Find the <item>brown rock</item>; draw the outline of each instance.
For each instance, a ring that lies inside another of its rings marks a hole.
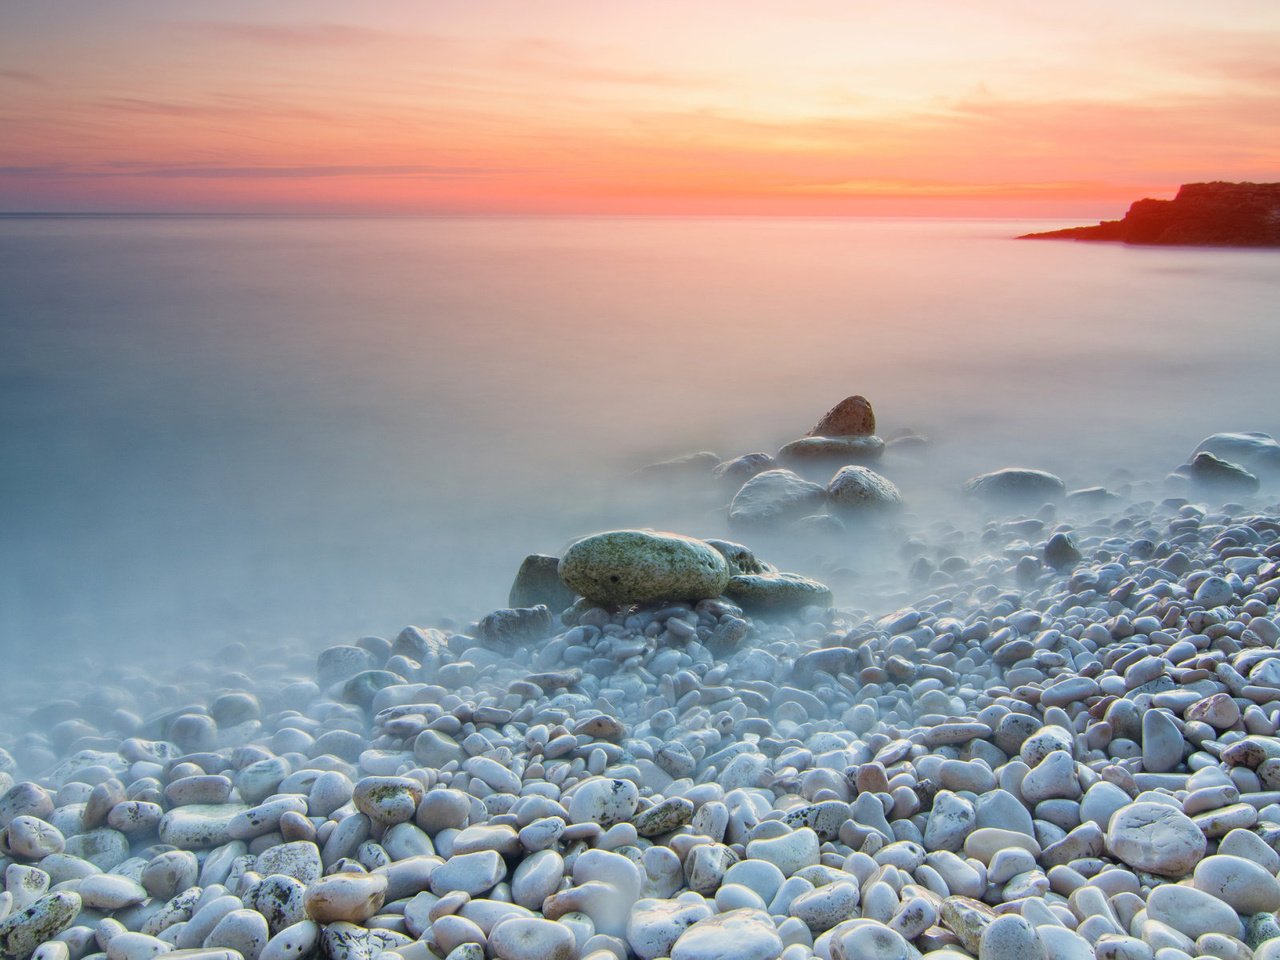
[[[854,395],[843,400],[825,414],[807,436],[832,437],[854,437],[869,436],[875,433],[876,423],[871,404],[867,399],[859,395]]]

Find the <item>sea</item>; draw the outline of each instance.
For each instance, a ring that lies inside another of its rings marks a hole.
[[[322,647],[415,624],[455,627],[506,603],[512,577],[527,553],[559,553],[573,538],[611,527],[648,527],[723,537],[728,492],[704,478],[644,480],[638,467],[692,452],[769,452],[805,433],[832,404],[853,393],[872,400],[882,435],[918,434],[929,442],[881,461],[916,515],[941,524],[969,509],[957,492],[966,476],[1011,464],[1051,470],[1075,488],[1163,477],[1213,431],[1279,431],[1280,251],[1140,247],[1014,239],[1060,222],[763,218],[312,218],[141,216],[7,216],[0,218],[0,647],[11,663],[89,654],[98,662],[290,637]],[[849,543],[850,555],[875,564],[877,543]],[[875,609],[876,596],[836,597]]]

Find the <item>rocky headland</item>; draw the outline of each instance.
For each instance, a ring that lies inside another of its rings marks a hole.
[[[1102,221],[1097,225],[1076,227],[1024,235],[1021,239],[1067,239],[1093,241],[1112,241],[1143,245],[1183,245],[1249,247],[1280,247],[1280,183],[1253,183],[1209,182],[1183,185],[1173,200],[1141,199],[1132,204],[1122,220]]]
[[[834,472],[826,485],[804,479],[767,454],[686,456],[644,473],[657,478],[691,475],[728,498],[724,519],[753,544],[648,530],[605,530],[520,564],[507,606],[470,623],[418,625],[321,648],[301,641],[182,650],[180,664],[72,663],[52,652],[39,676],[9,671],[0,700],[0,956],[9,960],[732,960],[1280,960],[1280,502],[1280,443],[1261,433],[1214,434],[1167,477],[1074,489],[1045,470],[1001,466],[964,485],[971,512],[950,522],[916,523],[900,490],[873,470],[900,447],[877,439],[869,402],[851,396],[780,457],[798,468]],[[866,536],[873,528],[890,590],[848,596],[757,555],[754,537]]]

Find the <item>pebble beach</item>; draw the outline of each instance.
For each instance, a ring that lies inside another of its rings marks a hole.
[[[1209,436],[1180,468],[1074,490],[1044,470],[996,463],[966,486],[971,509],[948,520],[919,518],[881,469],[927,439],[910,435],[881,440],[869,401],[850,396],[777,454],[691,455],[646,469],[648,480],[719,496],[730,539],[695,539],[686,531],[608,530],[573,541],[558,557],[531,555],[514,575],[509,606],[472,622],[413,625],[323,648],[298,640],[192,649],[178,665],[50,659],[39,675],[8,674],[0,707],[0,955],[17,960],[307,960],[810,960],[1191,960],[1280,960],[1280,501],[1280,443],[1262,434]],[[767,548],[778,541],[814,543],[831,559],[832,584],[776,567]],[[885,555],[860,594],[837,584],[842,544],[873,537]]]

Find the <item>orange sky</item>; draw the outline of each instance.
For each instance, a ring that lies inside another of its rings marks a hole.
[[[0,210],[411,213],[527,213],[1115,216],[1140,195],[1167,196],[1181,182],[1208,179],[1280,180],[1280,4],[1272,0],[1078,0],[1069,5],[997,0],[885,3],[860,0],[482,0],[206,2],[43,0],[0,9]]]

